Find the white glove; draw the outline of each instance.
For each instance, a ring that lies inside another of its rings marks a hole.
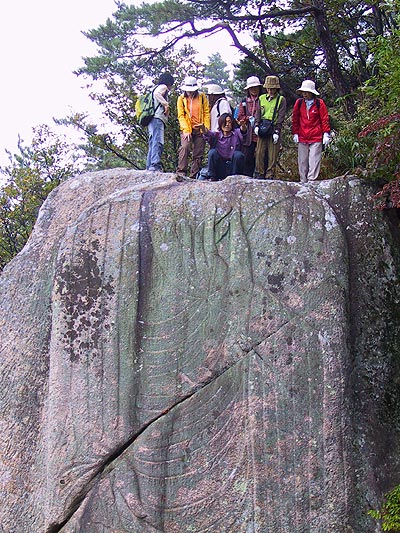
[[[294,134],[293,136],[293,140],[295,143],[299,143],[299,138],[298,134]]]
[[[322,141],[324,146],[329,144],[329,143],[331,140],[330,134],[328,133],[324,133],[323,135],[323,139]]]
[[[273,136],[273,144],[276,144],[278,142],[279,136],[277,133],[274,133]]]
[[[253,131],[254,131],[255,135],[258,135],[259,129],[259,128],[260,127],[256,126]]]

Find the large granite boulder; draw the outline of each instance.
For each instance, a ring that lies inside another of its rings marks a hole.
[[[36,227],[25,249],[9,264],[0,277],[1,316],[0,524],[5,533],[81,532],[280,533],[367,533],[379,530],[366,511],[377,504],[383,492],[399,482],[398,305],[398,253],[395,227],[370,205],[370,188],[356,179],[337,179],[310,185],[232,177],[220,183],[177,183],[172,175],[118,170],[81,175],[56,188],[41,209]]]

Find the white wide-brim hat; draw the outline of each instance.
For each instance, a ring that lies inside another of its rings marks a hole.
[[[311,93],[315,95],[319,95],[319,91],[318,93],[315,88],[315,83],[311,80],[304,80],[302,83],[301,87],[298,89],[297,88],[297,92],[307,92]]]
[[[208,94],[218,95],[220,94],[224,94],[224,90],[219,85],[215,84],[211,84],[207,86]]]
[[[247,78],[245,90],[246,90],[252,87],[256,87],[260,86],[261,87],[262,85],[258,77],[256,76],[252,76],[248,78]]]
[[[190,76],[185,78],[182,87],[181,85],[181,90],[186,91],[193,92],[200,89],[197,81],[195,77],[190,77]]]

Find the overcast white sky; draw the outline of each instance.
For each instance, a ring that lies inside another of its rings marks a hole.
[[[81,32],[85,30],[96,28],[117,10],[113,0],[18,0],[14,1],[4,0],[0,9],[1,17],[0,46],[1,56],[0,69],[1,73],[0,94],[0,166],[8,162],[4,149],[15,152],[19,133],[29,146],[33,127],[42,124],[53,126],[53,117],[62,118],[75,111],[88,112],[95,115],[98,109],[88,96],[88,92],[83,89],[84,80],[75,76],[73,71],[83,65],[82,57],[94,55],[96,51],[95,47]],[[204,39],[201,44],[203,48],[210,48],[207,56],[215,52],[217,47],[224,58],[223,51],[209,40]]]
[[[106,20],[116,9],[113,0],[18,0],[14,2],[3,1],[0,9],[1,17],[0,45],[1,55],[0,69],[1,73],[0,94],[0,164],[5,164],[4,148],[15,151],[19,133],[26,142],[30,141],[32,127],[41,124],[53,124],[52,117],[63,118],[73,111],[94,111],[95,107],[88,97],[88,93],[81,88],[83,81],[74,75],[73,71],[83,64],[81,57],[94,54],[95,46],[80,33],[84,30],[95,28]]]

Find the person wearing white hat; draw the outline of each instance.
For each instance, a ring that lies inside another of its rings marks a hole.
[[[242,150],[245,157],[243,174],[253,178],[255,167],[255,154],[258,137],[254,134],[254,126],[256,114],[259,109],[259,99],[262,89],[262,84],[257,76],[249,76],[246,81],[246,97],[240,102],[237,120],[240,121],[246,120],[248,128],[247,133],[242,143]]]
[[[319,94],[315,87],[314,81],[310,80],[304,80],[301,86],[297,91],[302,95],[295,103],[292,115],[292,127],[293,141],[298,144],[298,165],[300,177],[300,181],[303,183],[316,180],[319,176],[321,163],[323,146],[327,145],[330,141],[330,129],[329,116],[326,104],[321,98],[318,98]]]
[[[186,177],[188,171],[189,159],[190,154],[192,153],[192,161],[189,176],[189,178],[195,179],[202,166],[202,161],[205,149],[205,141],[203,137],[204,128],[210,129],[210,113],[208,100],[205,94],[200,91],[196,78],[187,75],[181,88],[183,92],[178,98],[177,103],[177,113],[180,129],[181,142],[178,153],[178,160],[177,175],[182,178]]]
[[[219,127],[218,120],[221,115],[225,113],[232,114],[232,111],[229,103],[223,90],[219,85],[215,84],[211,84],[207,86],[208,92],[208,98],[210,110],[210,120],[211,124],[210,131],[215,132],[219,131]]]

